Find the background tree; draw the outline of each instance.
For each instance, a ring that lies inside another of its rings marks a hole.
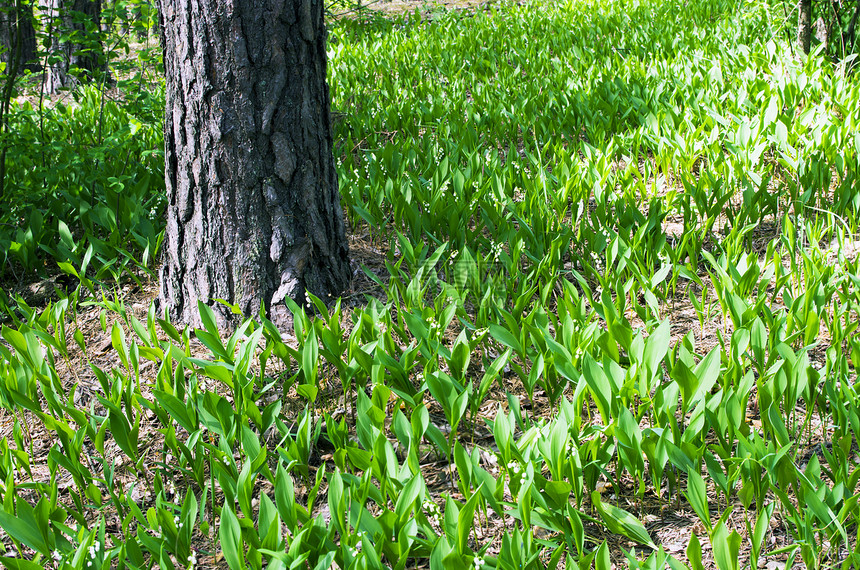
[[[855,8],[849,22],[848,27],[843,36],[843,42],[845,49],[848,53],[853,53],[856,36],[855,37],[858,18],[860,15],[860,0],[855,0]]]
[[[36,36],[33,21],[32,7],[29,2],[19,1],[10,1],[8,6],[0,7],[0,61],[6,64],[6,74],[12,68],[13,59],[17,59],[19,71],[25,69],[33,71],[39,68],[36,59]]]
[[[287,321],[286,297],[302,301],[306,289],[323,298],[343,291],[350,277],[346,240],[332,150],[329,91],[326,82],[326,39],[323,0],[159,0],[166,78],[165,141],[165,173],[168,197],[167,229],[160,295],[161,304],[169,308],[172,317],[184,322],[197,322],[197,300],[225,299],[238,305],[246,314],[254,314],[264,302],[276,323]],[[222,319],[231,318],[226,310],[218,309]]]
[[[808,53],[812,48],[813,40],[824,45],[824,51],[837,61],[855,52],[856,33],[855,32],[860,11],[860,0],[831,0],[816,3],[811,0],[797,0],[798,19],[795,42],[798,52]]]
[[[24,0],[15,0],[15,2],[0,7],[0,61],[4,64],[0,73],[0,200],[6,200],[6,159],[8,148],[9,121],[8,116],[17,78],[23,69],[35,69],[35,33],[32,20],[32,7]]]
[[[812,26],[812,0],[798,0],[798,17],[797,42],[798,50],[808,54],[810,50]]]
[[[42,9],[44,25],[53,27],[50,32],[52,57],[45,77],[46,91],[50,93],[77,85],[78,77],[70,71],[76,68],[86,73],[91,73],[99,70],[101,57],[100,24],[101,0],[47,0]]]

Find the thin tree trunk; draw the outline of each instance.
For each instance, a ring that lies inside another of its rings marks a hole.
[[[332,150],[329,91],[326,82],[326,38],[323,16],[323,0],[159,0],[166,77],[165,146],[168,201],[167,230],[159,300],[173,318],[185,323],[198,323],[197,300],[227,299],[247,314],[255,314],[263,303],[277,324],[290,322],[284,299],[304,300],[306,289],[325,299],[344,290],[350,278],[347,245]],[[220,320],[230,323],[235,317],[216,304]]]
[[[50,67],[46,75],[46,92],[54,93],[61,89],[75,87],[78,83],[78,77],[70,72],[75,68],[89,75],[100,69],[101,45],[99,38],[91,36],[91,30],[100,30],[101,0],[47,0],[47,4],[43,6],[43,13],[54,29],[51,49],[57,60]],[[62,37],[71,32],[75,32],[88,39],[83,43],[61,41]],[[87,24],[88,20],[93,23],[89,30]]]
[[[812,20],[812,0],[798,0],[798,18],[797,41],[798,50],[806,54],[810,52],[811,42]]]
[[[0,200],[4,200],[6,196],[5,180],[6,172],[6,157],[8,148],[6,139],[9,130],[8,117],[13,90],[21,61],[23,38],[22,28],[14,26],[14,35],[10,35],[13,27],[9,25],[10,34],[8,38],[9,48],[9,64],[4,70],[3,76],[5,80],[0,98]],[[22,5],[20,0],[17,0],[13,9],[20,14]]]

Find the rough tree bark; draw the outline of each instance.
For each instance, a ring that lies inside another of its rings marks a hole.
[[[278,325],[289,321],[284,299],[304,300],[306,289],[323,299],[345,290],[350,276],[346,239],[332,150],[329,91],[326,82],[326,39],[322,0],[159,0],[166,77],[165,144],[168,201],[167,226],[159,299],[172,318],[185,323],[198,323],[197,300],[225,299],[239,306],[245,314],[255,314],[263,302]],[[216,302],[219,318],[228,323],[234,318]]]
[[[19,71],[26,69],[36,71],[39,67],[36,51],[36,38],[33,23],[32,7],[29,3],[9,1],[7,6],[0,8],[0,61],[6,64],[6,70],[10,69],[14,57],[19,61]],[[18,34],[20,28],[20,45]]]
[[[89,73],[98,70],[101,50],[101,46],[98,38],[93,38],[92,33],[100,31],[101,0],[46,0],[42,7],[42,13],[53,28],[51,35],[52,41],[51,50],[55,60],[48,68],[46,75],[46,92],[54,93],[61,89],[74,87],[79,80],[69,71],[74,67]],[[61,35],[76,32],[80,37],[87,38],[86,43],[60,41]]]
[[[810,53],[812,26],[812,0],[798,0],[798,15],[797,42],[798,50],[806,54]]]

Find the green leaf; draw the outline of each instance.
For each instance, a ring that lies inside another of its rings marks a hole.
[[[753,557],[757,559],[760,553],[767,532],[769,528],[770,521],[774,508],[774,503],[770,502],[763,508],[761,508],[754,527],[753,535],[751,538],[751,545],[753,553]]]
[[[609,549],[605,539],[596,552],[596,555],[594,560],[595,570],[611,570],[612,567]]]
[[[550,498],[555,506],[560,507],[566,504],[570,499],[570,493],[572,489],[572,485],[566,481],[547,481],[544,490]]]
[[[315,385],[318,371],[319,349],[316,334],[312,327],[302,346],[302,362],[301,367],[304,374],[304,384]]]
[[[709,533],[712,531],[713,527],[711,522],[707,498],[706,486],[700,474],[694,470],[690,470],[687,474],[688,478],[686,495],[689,502],[700,519],[705,525]]]
[[[50,555],[51,550],[45,540],[36,520],[33,515],[33,509],[22,499],[18,499],[18,507],[20,518],[3,510],[0,510],[0,527],[13,538],[45,556]]]
[[[162,406],[179,425],[184,428],[187,432],[192,433],[198,429],[198,424],[192,417],[185,404],[172,394],[158,390],[153,390],[153,394],[156,398],[157,403]]]
[[[201,300],[197,301],[199,315],[204,328],[208,333],[216,338],[220,339],[220,333],[218,329],[216,317],[212,309]]]
[[[712,534],[712,543],[714,554],[714,560],[719,570],[738,570],[739,566],[739,554],[741,539],[740,535],[734,530],[730,534],[722,520]]]
[[[591,495],[592,502],[597,509],[601,517],[611,532],[625,536],[639,543],[656,550],[657,546],[653,542],[643,524],[635,517],[627,511],[610,504],[601,501],[599,492],[595,491]]]
[[[289,528],[295,528],[297,518],[294,485],[291,477],[283,465],[279,463],[277,469],[274,490],[277,509],[281,518]]]
[[[686,551],[687,558],[690,565],[690,570],[704,570],[704,567],[702,563],[702,547],[697,535],[694,533],[691,534]]]
[[[721,356],[720,346],[717,346],[709,352],[706,356],[696,367],[694,372],[698,381],[698,385],[693,395],[688,403],[689,408],[696,404],[699,400],[709,393],[719,377],[720,370]]]
[[[217,358],[221,358],[226,362],[232,362],[232,356],[228,354],[219,336],[197,328],[194,333],[198,340],[212,352]]]
[[[299,395],[307,400],[312,403],[316,401],[319,390],[316,386],[308,384],[304,384],[296,386],[296,390]]]
[[[514,350],[518,354],[523,354],[524,352],[522,345],[517,337],[512,334],[509,330],[495,323],[489,323],[489,330],[492,337],[497,341],[503,345]]]
[[[586,352],[583,358],[583,372],[601,417],[605,425],[609,425],[611,421],[610,410],[610,400],[613,396],[612,391],[612,387],[604,371],[596,361]]]
[[[118,321],[114,321],[111,332],[111,340],[113,347],[117,352],[123,365],[127,369],[129,369],[128,346],[124,330],[120,325]]]
[[[457,552],[462,556],[469,554],[468,541],[469,535],[472,530],[474,519],[474,513],[477,506],[477,503],[481,496],[480,487],[473,494],[460,511],[457,520]]]
[[[241,536],[241,528],[238,519],[229,505],[223,505],[221,513],[221,518],[219,530],[220,545],[226,561],[231,570],[245,570],[244,553],[244,546]]]
[[[770,125],[775,121],[778,114],[779,108],[779,99],[777,95],[773,95],[770,100],[767,108],[764,115],[763,120],[762,127],[766,128]]]
[[[662,322],[649,336],[645,344],[644,363],[653,376],[658,372],[660,363],[666,355],[669,347],[670,333],[670,323],[668,319]]]
[[[13,570],[43,570],[44,566],[25,559],[6,557],[0,557],[0,564],[2,564],[3,568],[7,568]]]

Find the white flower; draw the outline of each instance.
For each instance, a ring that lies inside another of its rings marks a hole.
[[[441,521],[441,511],[438,505],[430,500],[428,499],[422,502],[422,511],[426,514],[427,518],[434,522],[438,525]]]
[[[475,570],[479,570],[481,568],[486,564],[485,560],[481,557],[480,556],[476,556],[473,561],[473,567]]]

